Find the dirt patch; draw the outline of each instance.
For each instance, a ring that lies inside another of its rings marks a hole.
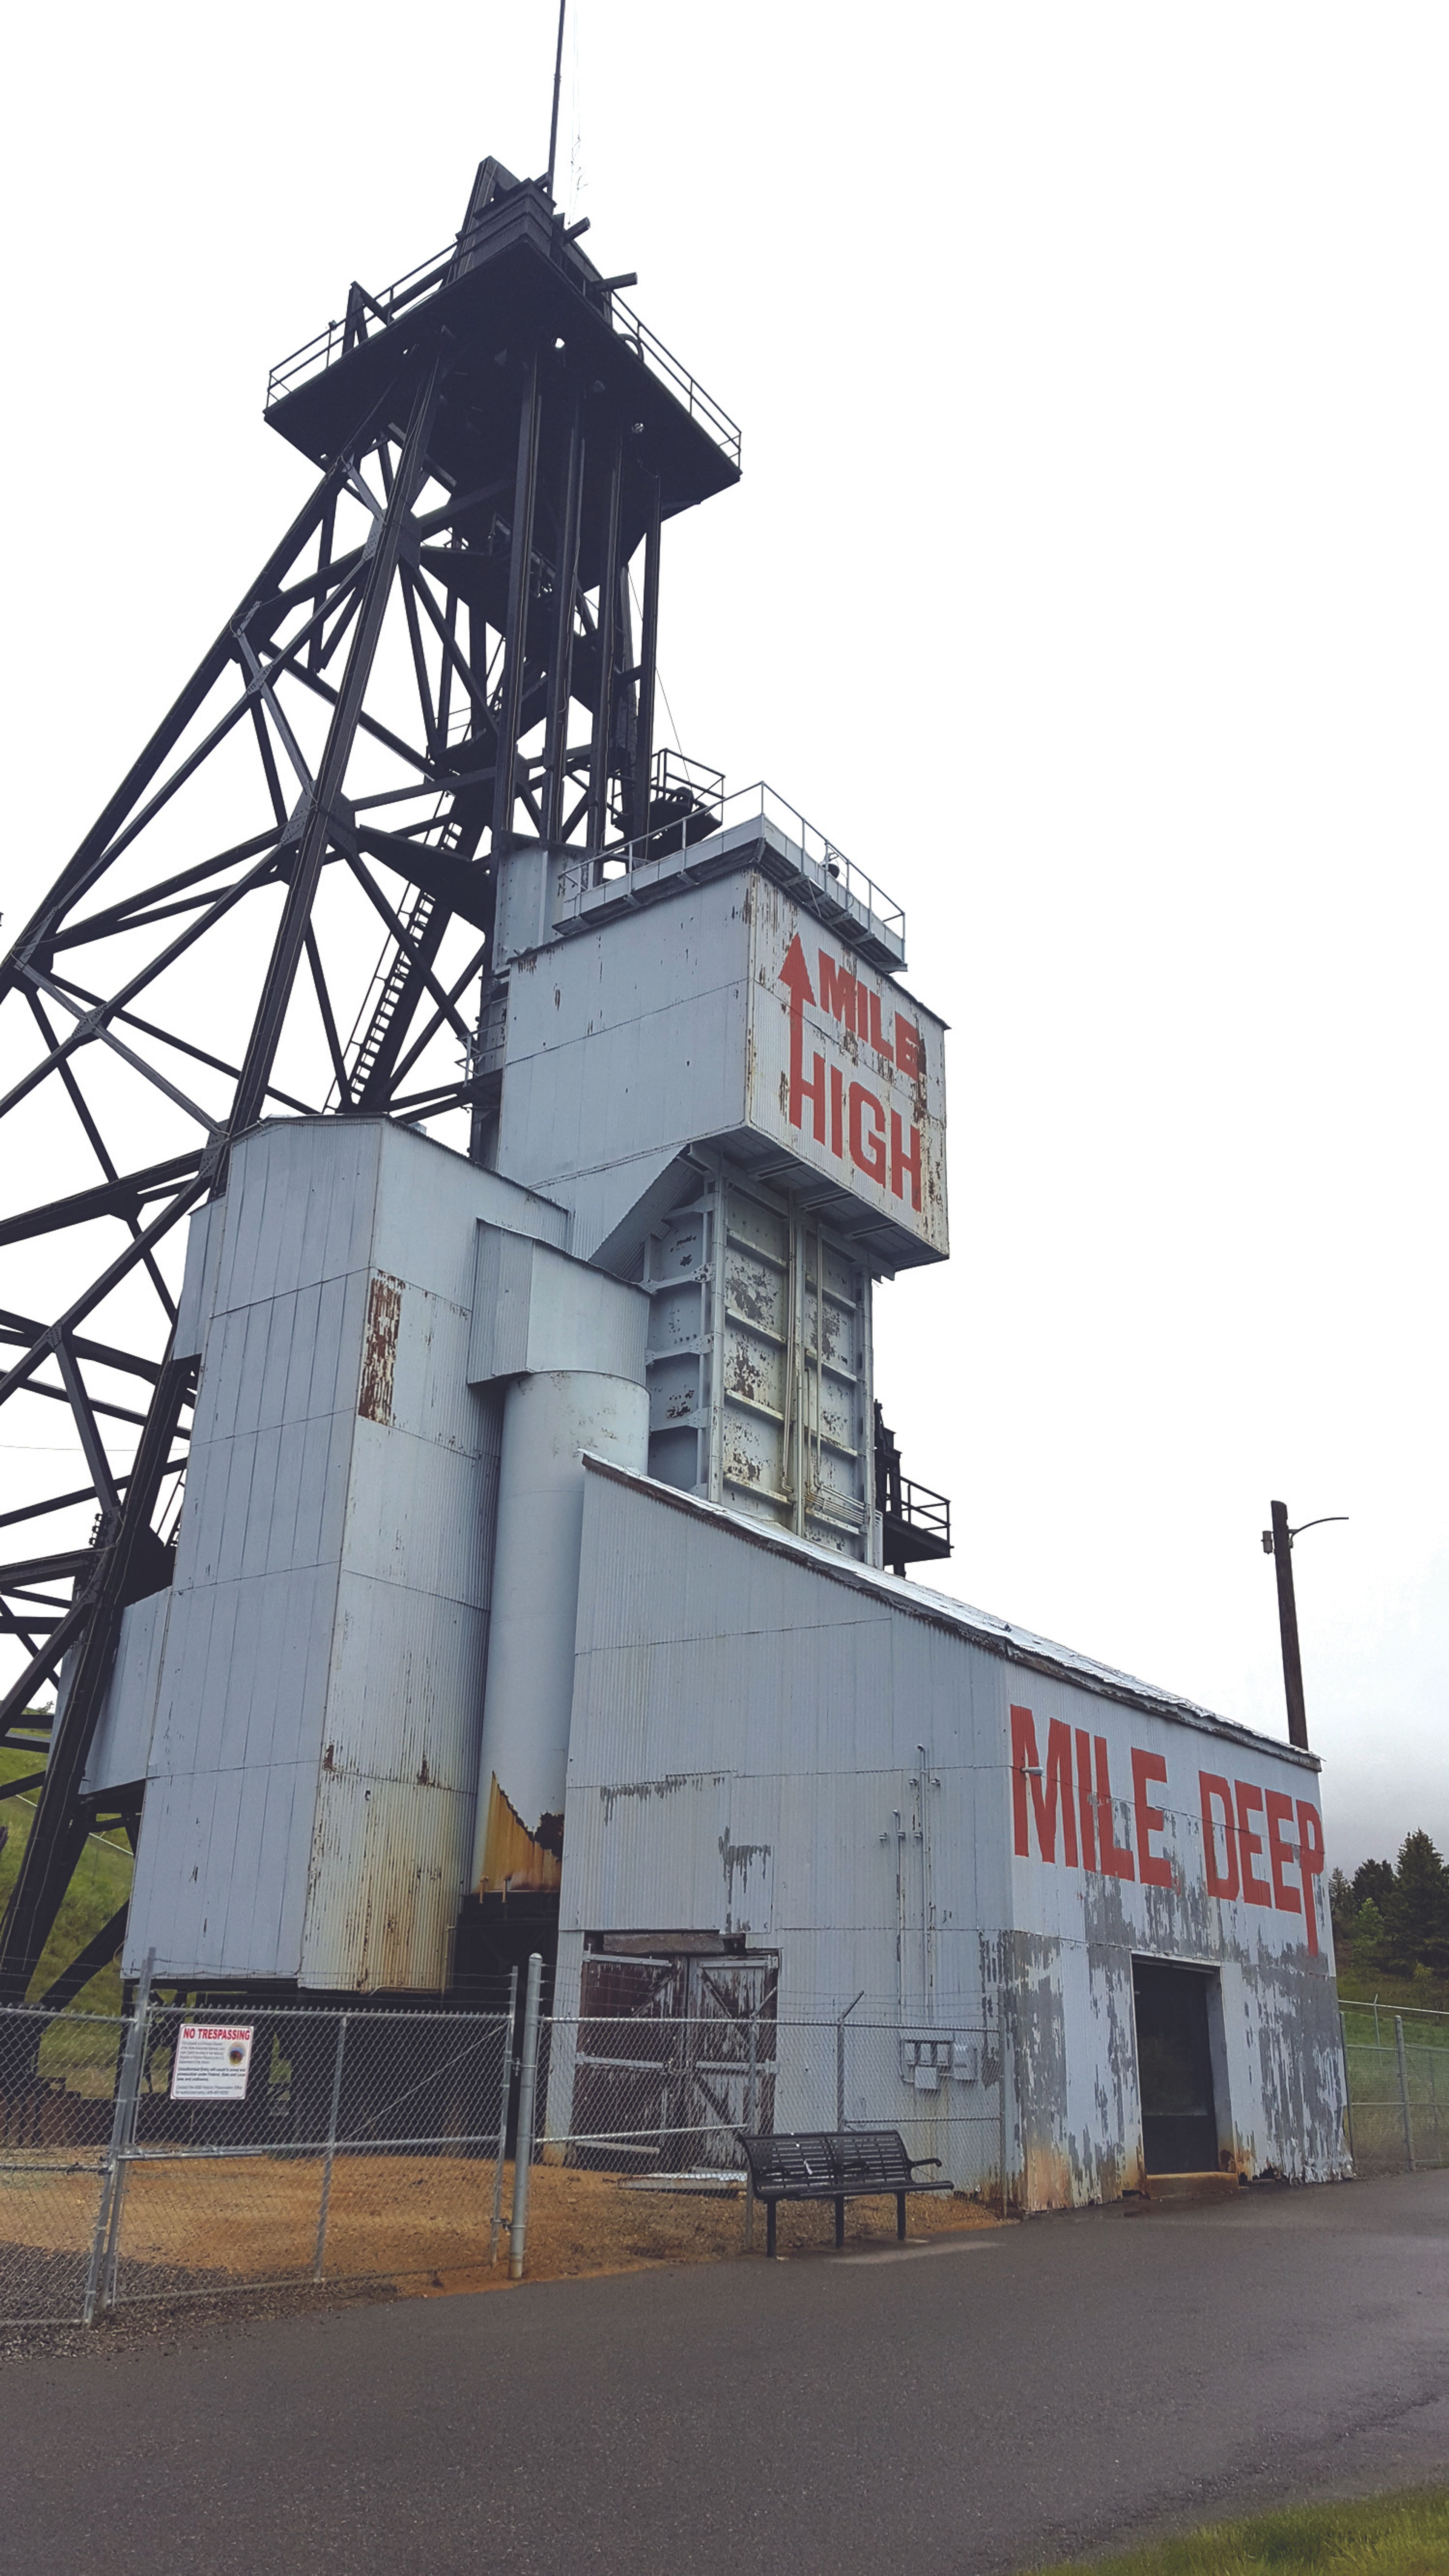
[[[122,2297],[165,2298],[225,2287],[312,2279],[316,2259],[323,2178],[321,2159],[256,2155],[195,2161],[147,2160],[132,2168],[124,2207],[119,2284]],[[339,2155],[333,2168],[323,2252],[323,2284],[370,2278],[422,2295],[506,2287],[514,2168],[505,2167],[498,2255],[490,2262],[494,2167],[462,2157]],[[526,2277],[531,2280],[578,2278],[671,2263],[733,2260],[743,2253],[744,2196],[641,2190],[612,2176],[539,2164],[531,2174]],[[0,2175],[0,2315],[6,2311],[5,2282],[40,2255],[85,2256],[95,2223],[99,2177],[48,2173]],[[944,2193],[909,2203],[909,2234],[914,2239],[1000,2223],[979,2202]],[[779,2245],[786,2257],[833,2244],[832,2207],[790,2205],[779,2212]],[[859,2246],[894,2241],[895,2203],[882,2199],[847,2204],[847,2242]],[[755,2212],[754,2253],[763,2253],[764,2212]]]

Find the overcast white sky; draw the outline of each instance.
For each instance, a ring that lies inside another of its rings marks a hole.
[[[1352,1515],[1296,1552],[1310,1731],[1322,1756],[1330,1857],[1350,1867],[1420,1823],[1449,1845],[1449,1515],[1445,1495],[1444,952],[1449,22],[1440,6],[996,4],[875,13],[740,0],[727,12],[648,0],[573,0],[560,166],[604,269],[639,269],[638,308],[744,426],[744,483],[670,532],[660,657],[681,745],[743,784],[764,775],[907,906],[910,983],[948,1021],[953,1261],[881,1294],[876,1377],[910,1474],[951,1494],[958,1547],[946,1588],[1277,1734],[1285,1727],[1266,1506]],[[403,10],[267,0],[242,12],[83,0],[12,33],[6,156],[9,555],[6,929],[53,876],[298,505],[309,470],[259,419],[268,365],[340,311],[350,277],[380,286],[452,234],[483,151],[533,173],[546,161],[553,0]]]

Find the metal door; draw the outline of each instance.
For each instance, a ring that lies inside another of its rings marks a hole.
[[[741,2161],[735,2131],[745,2126],[768,2130],[773,2125],[778,1958],[770,1954],[751,1958],[661,1951],[647,1958],[592,1954],[584,1962],[573,2096],[573,2160],[601,2169],[682,2171],[732,2169]]]
[[[680,2168],[727,2169],[739,2166],[738,2130],[770,2132],[774,2122],[775,2041],[778,1964],[774,1957],[688,1959],[687,2007],[675,2080]]]

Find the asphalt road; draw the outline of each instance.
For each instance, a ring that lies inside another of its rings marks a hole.
[[[1449,2475],[1449,2172],[1305,2191],[1244,2194],[1242,2204],[1137,2216],[1090,2211],[909,2251],[673,2270],[237,2325],[102,2354],[22,2360],[0,2371],[5,2444],[4,2564],[36,2571],[101,2568],[110,2576],[292,2576],[339,2569],[353,2576],[555,2575],[708,2576],[785,2567],[795,2576],[845,2576],[908,2565],[914,2576],[1021,2568],[1232,2511]]]

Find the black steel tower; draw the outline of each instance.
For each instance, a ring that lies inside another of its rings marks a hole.
[[[709,822],[681,765],[654,752],[660,524],[738,479],[739,432],[619,299],[634,279],[600,277],[541,182],[517,181],[490,158],[481,165],[455,246],[379,294],[351,286],[344,317],[272,373],[265,416],[319,471],[312,493],[0,968],[0,1156],[32,1204],[0,1223],[16,1282],[0,1315],[0,1400],[52,1428],[60,1405],[84,1456],[84,1480],[0,1514],[21,1554],[0,1569],[0,1628],[22,1659],[0,1701],[0,1744],[39,1740],[34,1695],[58,1683],[58,1705],[35,1821],[0,1936],[0,1999],[26,1996],[87,1832],[100,1820],[82,1782],[124,1606],[166,1583],[193,1392],[191,1368],[170,1358],[184,1216],[225,1184],[231,1141],[269,1113],[385,1114],[407,1123],[462,1113],[473,1158],[488,1161],[499,1077],[490,1067],[491,951],[501,859],[523,843],[607,858],[649,830],[660,848]],[[64,2001],[120,1948],[119,1916],[49,1990]]]

